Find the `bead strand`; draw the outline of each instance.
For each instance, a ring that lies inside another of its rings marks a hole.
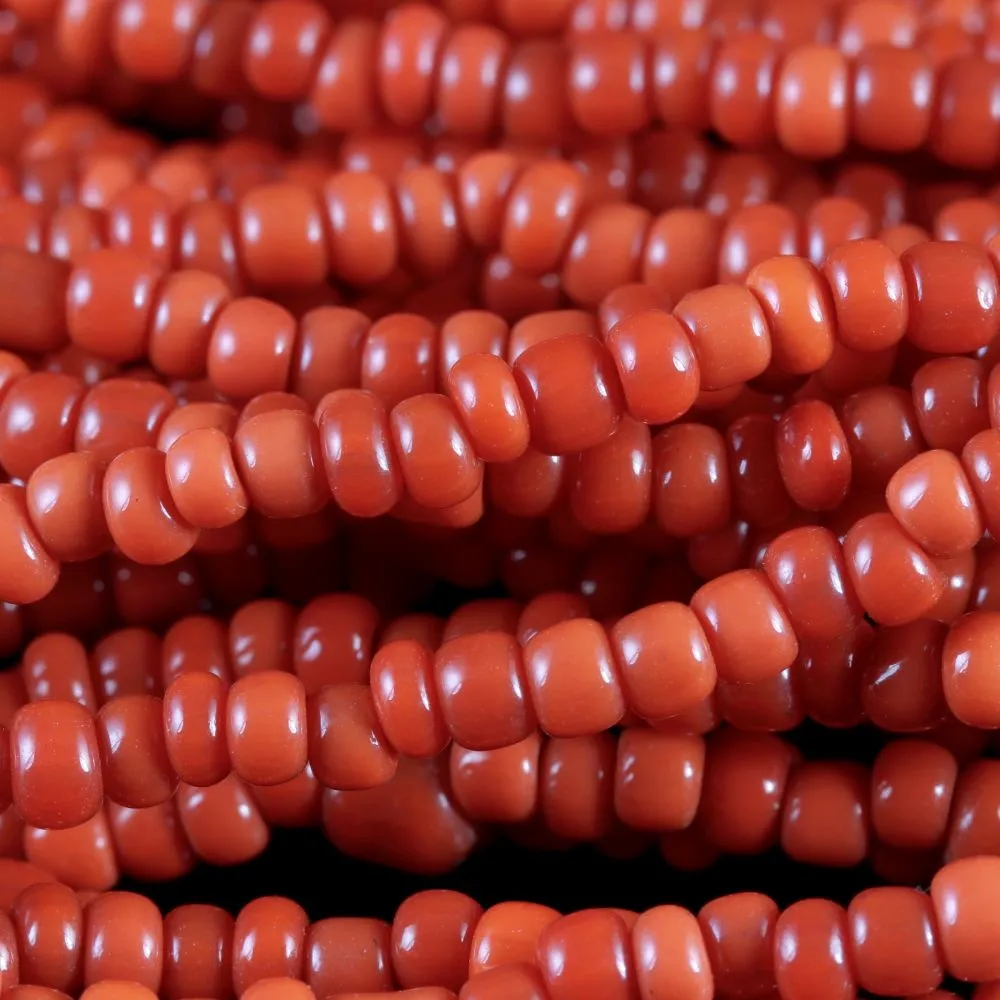
[[[705,29],[667,32],[655,41],[627,30],[572,35],[567,41],[513,43],[498,29],[479,23],[452,25],[445,13],[430,5],[411,4],[391,12],[382,24],[349,20],[337,26],[318,5],[261,4],[256,14],[227,26],[224,38],[232,51],[198,47],[199,34],[213,31],[212,20],[183,19],[166,46],[160,19],[133,19],[130,5],[121,3],[91,36],[60,34],[59,23],[71,8],[63,3],[55,15],[62,57],[78,70],[92,69],[97,52],[112,52],[125,73],[163,83],[189,74],[196,88],[213,97],[236,98],[244,86],[273,101],[306,101],[319,123],[329,130],[369,128],[384,117],[400,128],[413,128],[433,117],[448,134],[481,138],[498,129],[517,138],[544,141],[566,134],[573,125],[600,136],[628,135],[658,120],[704,128],[710,125],[736,145],[758,145],[773,134],[794,155],[821,158],[841,154],[851,139],[864,146],[897,154],[927,147],[943,161],[970,169],[988,169],[998,160],[997,126],[987,96],[997,85],[993,65],[970,45],[939,65],[920,49],[873,44],[861,50],[857,33],[842,25],[841,48],[826,44],[793,44],[750,29],[720,41]],[[882,91],[903,78],[908,114],[899,117],[897,94],[883,107]],[[219,79],[219,65],[243,70]],[[347,62],[347,45],[366,54]],[[961,119],[947,109],[962,104]],[[973,108],[978,127],[967,126]]]
[[[526,608],[518,639],[502,632],[452,634],[434,656],[416,640],[393,638],[371,658],[371,691],[364,683],[364,661],[355,658],[353,671],[312,678],[308,689],[300,678],[264,663],[227,689],[220,652],[214,674],[200,671],[171,681],[162,709],[146,656],[132,661],[146,670],[146,681],[131,680],[123,690],[136,692],[108,702],[93,722],[94,703],[83,648],[73,639],[58,640],[47,657],[40,649],[52,644],[41,638],[29,650],[25,668],[34,688],[51,698],[50,659],[58,663],[58,689],[72,701],[40,701],[11,720],[13,748],[33,761],[35,783],[48,781],[42,761],[50,756],[53,773],[67,773],[62,746],[39,733],[48,727],[83,741],[74,752],[80,767],[77,812],[33,825],[73,826],[90,818],[101,803],[103,780],[113,801],[134,808],[156,805],[170,797],[177,777],[193,785],[215,785],[233,768],[250,784],[268,786],[291,781],[310,763],[319,783],[332,788],[370,787],[393,777],[397,752],[416,757],[435,757],[453,740],[470,750],[494,750],[521,742],[539,725],[547,734],[565,738],[590,736],[618,724],[629,706],[640,717],[669,720],[696,709],[713,691],[717,661],[728,683],[763,683],[788,670],[800,649],[777,593],[796,596],[790,607],[800,632],[815,642],[829,642],[859,626],[850,595],[840,612],[821,619],[794,613],[813,604],[791,573],[771,586],[763,572],[746,569],[706,584],[691,601],[696,613],[679,604],[660,604],[628,615],[607,632],[587,617],[572,617],[553,624]],[[960,621],[944,641],[944,689],[960,718],[984,681],[976,651],[990,637],[996,612],[979,612]],[[760,636],[723,637],[721,626],[731,619],[731,601],[753,587],[763,620],[783,623],[766,644]],[[810,555],[833,561],[820,576],[825,582],[837,577],[836,542],[820,529],[798,529],[776,539],[790,559],[798,541],[826,542]],[[943,700],[926,707],[930,715],[891,722],[891,688],[863,708],[897,729],[925,728],[942,718]],[[893,682],[926,688],[939,676],[936,656],[926,654]],[[210,620],[194,619],[176,634],[190,640],[211,635]],[[339,617],[344,598],[303,614]],[[275,621],[287,636],[300,628],[286,611]],[[583,667],[593,663],[586,702],[580,701]],[[655,679],[666,662],[673,680],[669,692]],[[564,702],[570,675],[573,679],[572,713]],[[938,646],[940,650],[945,627],[935,626]],[[282,614],[280,605],[265,605],[273,614]],[[115,760],[116,746],[125,752],[125,760]],[[299,645],[290,637],[276,648]],[[424,709],[417,720],[415,694]],[[880,670],[877,654],[868,670]],[[131,759],[139,747],[143,764]],[[47,717],[67,715],[58,725]],[[206,724],[191,724],[190,712]],[[686,684],[677,686],[682,666]]]
[[[275,896],[250,902],[234,920],[213,907],[186,906],[162,917],[151,903],[130,893],[100,894],[83,905],[59,883],[28,885],[15,900],[11,917],[3,917],[4,982],[41,977],[50,989],[88,987],[99,997],[103,981],[123,980],[138,984],[138,996],[178,998],[191,990],[221,1000],[232,986],[237,995],[260,1000],[284,997],[338,996],[360,981],[381,992],[397,987],[421,990],[421,999],[453,997],[476,1000],[512,995],[511,989],[534,988],[533,996],[559,1000],[582,997],[654,997],[667,988],[698,996],[768,987],[784,1000],[815,997],[817,975],[832,998],[863,989],[883,995],[922,995],[937,988],[947,973],[966,982],[991,983],[1000,973],[991,941],[990,895],[1000,877],[999,859],[978,857],[947,864],[934,876],[929,893],[907,888],[883,887],[863,891],[844,909],[827,900],[801,900],[782,913],[770,898],[753,892],[724,896],[705,905],[696,915],[675,906],[659,906],[640,914],[622,910],[587,910],[565,916],[538,904],[505,903],[483,910],[468,897],[438,890],[421,893],[404,902],[392,923],[324,921],[312,924],[297,904]],[[361,964],[337,962],[353,931],[373,934],[377,953]],[[95,953],[100,929],[112,924],[131,928],[127,935],[117,932]],[[239,943],[267,924],[268,934],[257,934],[252,955],[244,955]],[[49,941],[59,942],[59,960],[41,958]],[[424,931],[424,923],[437,926],[435,936]]]

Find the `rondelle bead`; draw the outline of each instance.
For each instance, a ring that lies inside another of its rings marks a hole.
[[[399,462],[402,479],[411,498],[421,506],[435,510],[451,507],[469,499],[481,485],[483,474],[482,465],[461,425],[458,413],[450,399],[436,393],[426,393],[403,400],[391,412],[392,443]]]
[[[797,761],[797,754],[787,742],[771,734],[742,732],[734,729],[722,729],[708,738],[699,822],[704,836],[722,852],[740,854],[758,854],[777,844],[779,839],[782,807],[792,767]]]
[[[875,621],[883,625],[903,624],[915,620],[928,612],[943,595],[944,582],[940,572],[924,551],[906,536],[891,515],[876,513],[860,519],[848,532],[844,544],[844,554],[849,576],[862,606]]]
[[[513,824],[527,821],[535,814],[539,796],[539,767],[542,738],[537,730],[517,744],[490,751],[473,751],[452,742],[449,755],[449,770],[450,788],[457,804],[468,817],[479,822]]]
[[[909,301],[906,281],[900,259],[882,241],[861,239],[842,244],[831,251],[822,267],[830,286],[836,318],[838,340],[847,348],[864,352],[874,352],[898,343],[906,333],[909,316]]]
[[[52,989],[76,994],[82,986],[82,964],[83,910],[75,892],[66,886],[55,883],[41,883],[27,888],[20,893],[14,903],[11,916],[18,939],[20,953],[19,972],[22,980]]]
[[[276,288],[319,284],[326,276],[327,265],[321,205],[318,197],[305,186],[280,182],[257,186],[241,199],[238,208],[238,225],[242,263],[251,282],[262,288]]]
[[[207,360],[207,372],[215,388],[225,396],[238,400],[246,400],[266,392],[284,390],[288,381],[296,330],[295,320],[287,310],[267,300],[249,297],[234,300],[223,307],[216,320],[209,345]]]
[[[634,995],[636,988],[628,928],[620,916],[611,910],[583,910],[555,920],[542,930],[538,940],[538,963],[552,1000],[626,1000]]]
[[[289,673],[268,670],[248,675],[237,680],[229,690],[226,708],[226,725],[227,743],[233,768],[240,777],[253,784],[268,786],[282,783],[295,777],[304,769],[307,760],[306,699],[302,682]]]
[[[551,736],[570,737],[602,732],[617,724],[622,718],[626,708],[607,634],[598,623],[588,619],[577,619],[560,623],[538,633],[524,646],[524,668],[531,699],[541,728]]]
[[[697,918],[705,940],[705,946],[714,976],[716,996],[722,997],[765,996],[776,987],[773,950],[775,927],[779,913],[776,905],[769,897],[755,893],[739,893],[718,898],[702,907]]]
[[[536,344],[522,353],[514,363],[514,376],[528,416],[533,448],[548,454],[560,455],[586,450],[609,438],[618,425],[624,406],[621,387],[608,350],[599,341],[587,336],[562,336]]]
[[[163,920],[156,906],[148,898],[129,892],[108,892],[96,897],[84,910],[83,981],[88,986],[107,980],[122,980],[138,983],[155,994],[160,988],[163,965]]]
[[[391,745],[404,755],[421,758],[435,757],[447,746],[450,736],[441,708],[435,681],[435,657],[425,645],[413,639],[400,639],[387,642],[373,655],[370,672],[372,693],[379,719]]]
[[[459,1000],[545,1000],[548,995],[541,973],[532,965],[525,963],[516,963],[497,967],[472,975],[466,981],[459,994]]]
[[[0,537],[0,594],[4,601],[20,605],[33,603],[47,596],[56,586],[60,577],[60,565],[46,550],[31,525],[23,488],[3,483],[0,487],[0,523],[3,527]]]
[[[477,903],[464,894],[447,890],[430,890],[409,896],[397,910],[392,925],[392,966],[397,983],[403,990],[435,985],[456,991],[460,990],[468,977],[469,959],[474,933],[483,911]]]
[[[775,435],[775,449],[778,467],[784,487],[795,504],[809,511],[825,511],[834,509],[846,498],[852,480],[852,460],[846,436],[833,408],[826,403],[816,400],[807,400],[788,407],[778,420]]]
[[[849,959],[849,943],[847,917],[843,908],[830,901],[822,899],[806,899],[794,903],[783,911],[776,922],[774,936],[775,978],[782,997],[788,1000],[805,1000],[808,996],[819,1000],[851,1000],[856,994],[857,986]]]
[[[238,865],[258,856],[268,845],[269,831],[246,786],[235,773],[230,773],[225,779],[207,788],[197,788],[181,782],[176,793],[178,813],[184,832],[196,856],[207,863],[217,865]]]
[[[131,695],[113,699],[103,707],[97,717],[96,724],[105,794],[112,802],[132,808],[145,808],[167,801],[173,793],[177,779],[169,760],[164,739],[163,706],[161,699],[147,695]]]
[[[488,750],[511,745],[525,738],[535,726],[535,717],[525,677],[526,667],[519,644],[512,636],[497,632],[482,632],[452,639],[444,643],[435,655],[434,674],[442,715],[454,741],[470,750]]]
[[[309,921],[303,909],[291,900],[274,896],[261,896],[248,903],[238,914],[233,929],[232,954],[232,974],[233,988],[238,996],[242,996],[254,983],[279,977],[299,978],[303,970],[305,937]]]
[[[901,261],[906,279],[909,302],[908,339],[919,348],[932,353],[956,354],[974,351],[990,343],[1000,328],[1000,316],[996,307],[1000,280],[985,251],[964,243],[950,242],[927,242],[910,248],[902,256]]]
[[[306,934],[305,953],[305,979],[318,997],[339,993],[374,992],[385,993],[393,988],[390,930],[389,925],[379,919],[341,917],[324,919],[310,924]]]
[[[702,390],[724,389],[750,380],[763,373],[771,362],[772,352],[771,339],[765,314],[759,302],[748,289],[736,286],[717,286],[690,293],[680,300],[673,314],[684,326],[691,341],[699,367]]]
[[[997,916],[990,903],[1000,872],[996,857],[978,857],[959,860],[945,865],[935,874],[930,887],[940,946],[948,972],[959,980],[982,983],[1000,979],[1000,962],[992,945]]]
[[[778,370],[788,374],[810,374],[821,369],[832,356],[835,336],[835,310],[826,279],[807,261],[799,257],[774,257],[759,264],[750,271],[746,283],[762,306],[771,336],[772,362]]]
[[[958,763],[950,751],[927,740],[901,739],[887,744],[879,753],[873,766],[871,780],[871,817],[874,831],[881,841],[899,848],[932,849],[944,841],[958,772]]]
[[[848,580],[842,550],[835,536],[825,528],[803,527],[784,532],[769,543],[761,566],[787,612],[799,642],[827,642],[853,631],[861,620],[863,613]]]
[[[100,357],[119,362],[139,361],[144,355],[156,293],[162,277],[161,270],[144,256],[125,249],[111,247],[94,251],[79,262],[72,272],[66,292],[66,324],[73,343]]]
[[[643,719],[663,719],[688,711],[703,702],[714,690],[716,678],[715,661],[704,630],[693,611],[684,604],[665,602],[647,606],[620,619],[608,633],[628,707]]]
[[[860,766],[847,763],[808,761],[793,770],[789,779],[783,806],[781,837],[782,847],[789,856],[803,863],[845,868],[860,864],[868,854],[870,787],[869,774]]]
[[[165,471],[168,489],[180,516],[193,526],[202,529],[217,529],[227,527],[237,522],[245,513],[249,505],[245,489],[238,475],[230,438],[217,428],[206,427],[192,430],[177,440],[166,452]]]
[[[685,829],[694,821],[700,800],[705,756],[704,740],[698,736],[659,732],[642,728],[629,728],[622,732],[618,741],[618,754],[615,775],[614,806],[617,817],[630,828],[660,832]]]
[[[732,489],[724,437],[714,428],[703,424],[682,423],[667,427],[653,438],[653,509],[658,523],[666,534],[674,537],[685,538],[720,530],[731,521]]]
[[[887,502],[892,513],[906,531],[930,556],[951,557],[969,550],[980,540],[983,530],[977,503],[959,460],[947,450],[929,450],[909,461],[895,473],[887,488]]]
[[[851,960],[860,988],[888,996],[915,996],[927,993],[939,986],[944,976],[934,913],[930,897],[914,889],[899,887],[881,887],[862,891],[853,898],[848,908]]]
[[[943,688],[948,707],[956,718],[968,725],[989,730],[1000,727],[1000,707],[997,703],[997,687],[996,672],[991,665],[996,641],[1000,631],[1000,611],[973,611],[958,620],[945,638],[941,661]]]
[[[79,379],[67,374],[42,371],[30,373],[10,387],[0,402],[0,462],[9,475],[25,481],[45,461],[74,449],[74,436],[85,388]]]
[[[317,780],[326,787],[341,789],[360,789],[374,787],[389,781],[396,771],[397,755],[386,739],[377,716],[370,687],[366,684],[347,683],[325,686],[308,700],[308,731],[309,761]]]
[[[240,426],[233,441],[233,451],[241,482],[254,509],[264,516],[274,518],[295,518],[317,513],[329,502],[329,492],[322,473],[322,464],[318,429],[309,414],[289,409],[280,409],[255,415]]]
[[[207,997],[222,997],[231,989],[232,975],[231,967],[234,919],[225,911],[213,906],[194,904],[179,906],[165,915],[163,925],[164,959],[161,992],[169,1000],[178,1000],[196,994]]]
[[[653,425],[667,424],[683,415],[695,404],[700,388],[700,373],[694,351],[687,333],[681,323],[667,312],[651,309],[627,315],[608,330],[605,343],[615,363],[629,413],[637,420]]]
[[[111,537],[122,552],[139,563],[147,565],[164,565],[180,558],[191,550],[198,537],[198,530],[183,520],[170,495],[166,472],[166,459],[162,452],[150,447],[132,449],[117,456],[106,469],[103,485],[104,509]]]
[[[652,1000],[663,995],[676,996],[685,1000],[709,1000],[714,994],[714,981],[703,935],[695,916],[685,909],[675,906],[658,906],[641,913],[632,930],[632,952],[637,987],[641,1000]]]
[[[790,622],[766,576],[758,570],[741,570],[717,578],[701,587],[691,600],[691,606],[706,633],[720,677],[739,682],[761,681],[776,676],[792,664],[798,653],[798,643]]]
[[[93,715],[74,702],[50,701],[25,705],[16,713],[11,728],[11,783],[14,806],[28,824],[45,829],[64,829],[80,825],[95,815],[101,806],[103,791],[100,759]]]
[[[65,562],[86,560],[101,555],[109,549],[112,543],[103,509],[103,485],[106,463],[90,452],[68,452],[44,462],[33,471],[27,483],[25,497],[31,522],[40,540],[52,557]]]
[[[490,354],[470,354],[457,360],[448,373],[448,392],[460,415],[478,456],[485,462],[503,462],[516,460],[527,449],[530,438],[530,429],[526,412],[510,367],[500,358]]]

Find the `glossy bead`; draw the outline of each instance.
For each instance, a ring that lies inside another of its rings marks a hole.
[[[772,363],[780,370],[788,374],[809,374],[822,368],[832,355],[835,335],[835,309],[827,281],[809,262],[797,257],[776,257],[759,264],[750,271],[745,283],[761,304],[770,332],[772,348]]]
[[[1000,324],[995,315],[998,292],[998,277],[984,251],[963,243],[949,242],[929,242],[912,247],[903,254],[901,261],[907,281],[909,305],[908,339],[918,347],[933,353],[963,353],[973,351],[988,344],[994,337]],[[961,333],[956,334],[956,322]]]
[[[683,415],[695,402],[700,386],[700,373],[696,357],[688,335],[681,323],[667,312],[652,309],[627,315],[607,332],[606,344],[615,363],[629,413],[636,419],[652,425],[666,424]]]
[[[282,390],[286,386],[291,365],[296,328],[293,316],[277,304],[261,299],[247,297],[235,300],[223,307],[216,320],[209,345],[207,361],[207,372],[215,388],[224,395],[237,400],[246,400],[265,392]]]
[[[742,893],[717,898],[699,911],[698,918],[715,981],[716,995],[722,997],[765,996],[775,987],[773,946],[778,910],[773,901],[767,897],[756,893]]]
[[[691,605],[707,635],[720,677],[745,682],[768,679],[778,674],[789,666],[798,654],[798,644],[791,625],[766,576],[757,570],[743,570],[720,577],[702,587],[692,598]]]
[[[763,373],[771,362],[772,348],[766,317],[760,304],[749,290],[735,286],[717,286],[685,295],[674,309],[674,315],[684,326],[691,341],[701,374],[701,389],[706,390],[723,389],[749,380]]]
[[[577,619],[554,625],[535,636],[524,646],[524,667],[531,698],[541,728],[550,735],[568,737],[598,733],[618,723],[624,714],[625,704],[607,635],[597,623],[588,619]]]
[[[83,932],[83,911],[75,893],[67,887],[56,883],[43,883],[26,888],[17,898],[11,915],[20,945],[20,976],[22,980],[55,989],[76,993],[82,984],[81,951]]]
[[[712,970],[701,930],[695,917],[688,911],[676,906],[657,906],[641,914],[632,930],[633,957],[637,987],[641,1000],[653,1000],[660,996],[675,996],[682,1000],[709,1000],[714,995]]]
[[[790,1000],[803,1000],[812,995],[818,1000],[850,1000],[856,993],[856,984],[849,958],[848,926],[845,911],[835,903],[820,899],[808,899],[795,902],[779,916],[775,928],[775,978],[782,995]]]
[[[100,808],[103,790],[99,755],[93,717],[80,706],[72,702],[52,701],[26,705],[18,711],[11,728],[12,791],[14,804],[27,823],[45,829],[64,829],[76,826],[91,818]]]
[[[653,438],[653,508],[659,525],[668,536],[686,538],[719,530],[727,525],[731,520],[732,490],[724,439],[715,428],[703,424],[681,423],[665,429]]]
[[[800,862],[837,867],[851,867],[863,861],[868,852],[869,800],[868,774],[856,765],[810,761],[795,769],[789,780],[782,820],[781,843],[787,854]]]
[[[554,921],[542,931],[538,941],[538,962],[549,993],[553,1000],[568,1000],[573,997],[582,1000],[628,1000],[635,993],[635,981],[628,930],[622,918],[610,910],[582,910]]]
[[[83,348],[109,360],[126,362],[139,360],[144,354],[155,293],[162,276],[159,268],[144,257],[120,248],[97,249],[78,263],[74,269],[66,293],[66,320],[72,342]]]
[[[111,801],[132,808],[149,807],[167,801],[174,791],[176,777],[170,764],[164,740],[162,699],[146,695],[132,695],[113,699],[101,709],[97,719],[97,731],[105,793]]]
[[[858,521],[847,534],[844,545],[844,552],[849,577],[866,612],[879,623],[885,625],[901,624],[914,620],[935,605],[942,595],[944,583],[940,573],[924,552],[904,534],[889,514],[873,514]]]
[[[820,527],[803,527],[784,532],[770,543],[763,560],[762,567],[787,613],[800,642],[834,640],[839,636],[854,630],[862,616],[862,611],[849,582],[841,548],[832,532]]]
[[[778,843],[782,808],[792,766],[796,761],[796,754],[789,744],[773,735],[725,729],[711,735],[708,741],[700,820],[703,835],[714,845],[727,853],[758,854]]]
[[[87,452],[69,452],[44,462],[35,469],[28,481],[25,496],[31,521],[41,541],[52,556],[62,561],[77,561],[97,557],[111,547],[111,540],[102,506],[102,493],[105,465],[97,456]]]
[[[448,391],[460,414],[477,453],[484,462],[514,461],[527,449],[530,438],[530,430],[525,409],[509,366],[499,358],[489,354],[469,354],[455,362],[448,373]]]
[[[155,992],[159,990],[163,966],[163,920],[156,906],[143,896],[127,892],[109,892],[99,896],[88,904],[85,910],[85,932],[83,952],[83,981],[89,986],[104,980],[121,980],[135,982]]]
[[[681,830],[693,823],[700,799],[705,753],[704,742],[700,737],[670,734],[637,728],[624,730],[619,739],[617,765],[615,775],[615,812],[626,825],[634,829],[660,831]]]
[[[529,820],[537,810],[539,793],[539,762],[542,740],[536,731],[524,740],[510,746],[490,751],[471,751],[455,743],[450,746],[449,773],[451,791],[463,812],[472,819],[481,822],[513,824]]]
[[[948,972],[957,979],[982,983],[998,979],[998,960],[991,944],[996,915],[987,902],[1000,873],[994,857],[960,859],[944,866],[935,875],[930,887],[941,950]]]
[[[205,529],[225,528],[237,522],[245,513],[248,507],[246,491],[239,478],[233,456],[232,442],[224,433],[212,426],[190,431],[173,444],[167,452],[165,471],[168,488],[180,516],[193,526]]]
[[[957,458],[948,451],[930,450],[911,460],[895,473],[887,488],[887,500],[890,510],[902,526],[930,556],[949,557],[971,549],[980,539],[983,529],[977,504],[970,485]]]
[[[966,724],[982,728],[996,728],[1000,723],[1000,716],[993,704],[994,672],[988,666],[995,637],[1000,626],[1000,613],[989,611],[975,611],[962,617],[946,635],[942,657],[942,676],[945,696],[948,706],[958,719]]]
[[[392,924],[392,964],[396,980],[402,989],[413,989],[424,986],[441,986],[455,991],[460,990],[468,975],[469,957],[475,930],[483,911],[479,905],[463,894],[446,890],[431,890],[410,896],[397,910]]]
[[[882,842],[903,848],[930,849],[944,841],[958,769],[954,756],[946,749],[928,741],[918,740],[897,740],[883,747],[874,764],[871,782],[871,812],[873,829]]]
[[[73,449],[74,429],[78,419],[84,388],[79,380],[69,375],[49,372],[35,372],[16,382],[4,396],[0,405],[0,461],[9,474],[25,481],[43,462]]]
[[[111,462],[105,473],[103,488],[104,508],[111,537],[122,552],[140,563],[148,565],[163,565],[178,559],[192,549],[199,531],[183,520],[169,493],[164,454],[153,448],[137,448],[121,453]]]
[[[622,390],[608,352],[597,340],[582,336],[565,336],[535,344],[520,355],[514,363],[515,379],[526,409],[533,447],[544,453],[558,455],[581,451],[599,444],[612,435],[618,424],[623,408]]]
[[[262,671],[239,679],[229,690],[226,711],[227,742],[234,770],[245,780],[258,785],[274,785],[294,778],[306,766],[307,752],[305,691],[300,681],[292,675],[277,671]]]
[[[475,493],[482,481],[482,465],[475,453],[471,442],[462,429],[456,409],[447,397],[431,393],[411,397],[399,403],[390,414],[393,444],[398,457],[403,481],[412,499],[422,506],[436,510],[462,503]]]
[[[287,975],[292,978],[299,978],[303,969],[305,936],[308,922],[305,912],[291,900],[280,897],[261,896],[248,903],[238,914],[233,928],[232,951],[232,965],[233,987],[238,995],[243,995],[254,983]]]
[[[522,665],[521,648],[512,637],[499,633],[486,632],[453,639],[439,649],[435,658],[434,672],[443,717],[456,742],[472,750],[487,750],[510,745],[524,739],[534,727],[534,715],[525,684],[526,665]]]
[[[934,913],[929,896],[914,889],[897,887],[883,887],[863,891],[853,898],[848,908],[852,962],[860,988],[885,995],[919,995],[937,988],[944,975],[935,926]]]
[[[309,761],[318,781],[327,787],[345,789],[374,787],[391,779],[397,767],[396,754],[387,741],[378,720],[370,689],[366,684],[337,684],[324,687],[308,701],[308,717]]]

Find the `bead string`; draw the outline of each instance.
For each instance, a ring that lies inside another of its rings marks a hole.
[[[706,904],[697,914],[671,905],[637,913],[619,910],[588,910],[565,916],[544,906],[507,902],[485,910],[460,893],[434,890],[412,896],[401,905],[392,923],[328,920],[310,924],[304,911],[291,900],[273,897],[253,901],[234,919],[213,907],[181,906],[163,917],[148,900],[130,893],[102,893],[82,905],[70,889],[53,882],[30,883],[16,899],[10,916],[0,915],[0,950],[4,984],[35,978],[50,989],[90,987],[84,997],[99,997],[115,981],[138,984],[134,997],[182,997],[197,984],[200,992],[219,997],[228,989],[257,1000],[281,997],[345,996],[343,979],[356,977],[380,993],[395,986],[418,990],[427,998],[496,996],[501,984],[536,987],[535,997],[571,997],[582,950],[600,955],[595,971],[608,995],[616,988],[648,999],[667,986],[700,996],[762,982],[784,1000],[810,996],[808,982],[818,968],[847,992],[861,988],[883,994],[923,994],[939,986],[947,973],[964,981],[989,982],[1000,970],[991,942],[990,896],[1000,878],[1000,859],[979,857],[946,864],[933,878],[929,893],[893,886],[862,891],[844,909],[827,900],[804,899],[782,912],[768,896],[751,893],[724,896]],[[364,926],[385,966],[372,958],[342,970],[326,957]],[[246,958],[242,942],[262,935],[265,923],[271,928]],[[114,925],[111,948],[96,941]],[[56,944],[58,962],[45,953]],[[423,922],[434,927],[432,941]],[[750,935],[751,947],[737,942]]]
[[[841,27],[841,48],[816,43],[824,26],[820,17],[811,43],[790,46],[748,25],[721,43],[706,29],[666,32],[653,41],[627,30],[576,34],[565,42],[514,42],[489,24],[451,24],[446,14],[430,4],[411,4],[390,12],[383,25],[349,20],[336,27],[322,7],[312,5],[278,17],[267,8],[240,18],[213,34],[229,51],[210,50],[210,60],[199,62],[198,34],[214,28],[193,17],[167,47],[149,24],[132,20],[130,4],[119,3],[82,46],[64,36],[71,6],[63,3],[55,15],[57,47],[74,69],[93,70],[99,53],[111,52],[124,72],[163,84],[189,74],[195,88],[214,97],[235,97],[244,86],[273,101],[305,101],[321,126],[338,132],[367,128],[382,120],[409,130],[433,118],[446,133],[480,139],[498,129],[521,138],[544,139],[565,134],[572,125],[605,138],[637,131],[654,121],[712,128],[733,144],[755,146],[773,135],[794,155],[815,159],[839,155],[853,141],[864,147],[895,153],[927,148],[945,162],[973,170],[995,166],[1000,148],[988,94],[998,86],[994,64],[977,53],[974,36],[935,63],[932,50],[896,46],[914,43],[916,17],[902,17],[899,32],[863,50],[850,24]],[[891,103],[883,105],[884,80],[892,81]],[[961,103],[962,117],[948,110]]]

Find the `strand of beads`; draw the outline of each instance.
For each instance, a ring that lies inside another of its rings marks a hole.
[[[310,924],[304,911],[290,900],[274,897],[251,901],[234,920],[213,907],[180,907],[164,917],[148,901],[127,892],[98,895],[83,905],[71,891],[55,882],[27,885],[14,902],[11,918],[2,918],[3,982],[40,979],[48,989],[86,990],[84,997],[118,998],[129,982],[134,997],[179,997],[196,982],[206,996],[223,998],[231,988],[242,998],[345,996],[341,982],[376,982],[377,996],[396,986],[412,990],[411,998],[524,996],[560,1000],[571,997],[652,998],[665,988],[694,998],[768,988],[784,1000],[816,995],[818,977],[825,997],[849,997],[858,987],[889,996],[923,995],[938,988],[947,973],[966,982],[989,984],[1000,972],[990,938],[996,922],[989,905],[1000,874],[999,859],[977,857],[947,864],[935,876],[929,893],[893,887],[866,889],[843,908],[827,900],[803,899],[782,912],[770,898],[753,892],[725,896],[706,904],[696,915],[675,906],[658,906],[641,914],[618,910],[587,910],[564,916],[544,906],[508,902],[485,910],[462,894],[433,891],[413,896],[401,905],[392,924],[328,921]],[[350,931],[372,933],[376,952],[359,961],[338,962],[343,948],[352,946]]]
[[[865,38],[864,21],[840,24],[840,48],[825,43],[823,17],[817,18],[811,37],[796,46],[770,23],[755,31],[752,21],[728,39],[706,30],[668,32],[652,41],[627,29],[627,13],[615,30],[573,34],[566,42],[515,42],[488,24],[455,25],[435,6],[412,4],[391,12],[383,24],[349,20],[336,27],[321,5],[275,3],[251,11],[210,12],[205,22],[192,11],[179,18],[155,18],[127,3],[83,32],[65,3],[54,14],[57,42],[64,60],[84,71],[96,65],[97,53],[113,52],[124,72],[161,83],[189,75],[197,90],[216,96],[235,97],[245,88],[274,101],[307,101],[318,121],[328,129],[353,130],[384,120],[408,130],[433,117],[446,132],[481,140],[498,127],[509,134],[546,141],[563,135],[574,125],[602,136],[628,134],[657,120],[713,128],[733,144],[757,145],[774,135],[796,156],[827,157],[842,153],[851,138],[875,150],[911,152],[925,146],[946,162],[975,170],[995,164],[1000,127],[992,115],[989,95],[996,86],[993,63],[980,54],[974,34],[940,40],[932,34],[913,48],[918,22],[910,10]],[[905,94],[906,115],[899,115],[900,94]],[[172,24],[169,45],[162,26]],[[970,22],[982,29],[983,17]]]

